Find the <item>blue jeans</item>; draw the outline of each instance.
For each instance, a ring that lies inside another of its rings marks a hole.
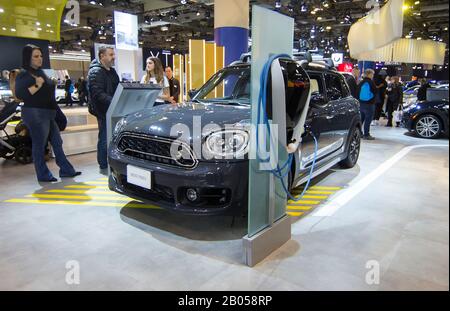
[[[45,161],[45,151],[48,141],[50,141],[55,157],[56,162],[60,169],[60,177],[66,177],[75,175],[75,170],[71,164],[67,159],[62,147],[63,143],[58,126],[55,121],[56,111],[54,110],[35,108],[28,108],[24,107],[21,114],[25,125],[28,127],[32,141],[32,155],[37,177],[39,181],[48,181],[54,177],[48,168]]]
[[[108,167],[107,154],[107,130],[106,117],[101,116],[97,118],[99,132],[98,134],[97,155],[97,160],[100,167],[100,169],[107,169]]]
[[[362,123],[363,121],[364,132],[364,136],[366,136],[370,135],[370,127],[374,116],[376,105],[372,104],[368,104],[362,103],[360,104],[361,118]]]

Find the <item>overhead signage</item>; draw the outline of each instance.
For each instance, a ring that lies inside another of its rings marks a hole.
[[[114,11],[115,34],[116,46],[117,49],[128,50],[135,50],[139,49],[138,38],[138,20],[136,15],[134,15],[117,11]]]

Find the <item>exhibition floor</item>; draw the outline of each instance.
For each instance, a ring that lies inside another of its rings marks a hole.
[[[379,140],[363,143],[359,165],[350,170],[334,169],[314,181],[315,189],[327,197],[310,211],[295,211],[292,206],[290,211],[301,217],[292,217],[292,240],[253,269],[242,264],[242,236],[246,234],[245,219],[238,219],[232,228],[230,217],[185,217],[127,202],[125,198],[106,192],[104,176],[98,174],[95,153],[74,156],[70,159],[84,174],[76,179],[41,187],[35,182],[33,167],[0,160],[1,189],[0,194],[0,290],[449,290],[449,156],[448,139],[429,141],[405,135],[405,129],[374,127],[373,134]],[[66,262],[76,260],[80,265],[80,285],[66,285]],[[378,262],[381,270],[380,283],[373,285],[366,284],[367,264],[374,260]],[[80,196],[70,205],[70,194]]]

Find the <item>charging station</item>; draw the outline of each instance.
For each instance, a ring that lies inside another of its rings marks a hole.
[[[291,239],[291,221],[286,214],[286,205],[288,193],[287,186],[287,174],[281,172],[290,170],[292,158],[288,153],[293,153],[299,148],[304,127],[309,100],[309,95],[292,138],[288,143],[286,132],[286,87],[279,58],[292,58],[294,27],[294,20],[279,13],[253,5],[252,30],[253,46],[252,44],[251,80],[252,126],[257,131],[256,140],[250,148],[256,148],[253,153],[259,155],[254,159],[250,159],[249,174],[248,235],[243,238],[244,260],[248,266],[254,266]],[[259,156],[262,149],[266,152],[269,147],[269,156],[266,160]],[[266,107],[265,103],[268,93],[271,98],[270,104]],[[271,117],[267,116],[269,110]]]

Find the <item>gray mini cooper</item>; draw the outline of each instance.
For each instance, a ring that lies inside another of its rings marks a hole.
[[[202,87],[193,94],[190,101],[180,106],[161,105],[126,116],[115,127],[108,154],[111,171],[108,187],[114,191],[182,214],[207,215],[224,214],[235,215],[242,214],[247,207],[249,161],[247,157],[250,134],[246,129],[251,117],[250,94],[250,65],[246,63],[236,63],[218,72]],[[337,164],[347,168],[355,166],[359,157],[361,137],[361,126],[359,102],[351,96],[344,77],[335,71],[321,64],[303,64],[286,59],[280,61],[285,82],[288,120],[286,131],[289,138],[300,118],[300,114],[311,91],[310,104],[305,126],[309,130],[304,134],[302,146],[296,153],[289,176],[289,187],[295,187],[306,182],[313,161],[314,141],[308,133],[314,133],[319,143],[314,177]],[[236,125],[231,136],[225,136],[225,125]],[[203,130],[206,124],[216,124],[216,130]],[[239,153],[240,157],[230,158],[225,156],[231,151]],[[201,145],[203,152],[196,152],[195,144]],[[182,123],[182,127],[174,131],[174,125]],[[174,141],[178,142],[175,152],[173,152]]]

